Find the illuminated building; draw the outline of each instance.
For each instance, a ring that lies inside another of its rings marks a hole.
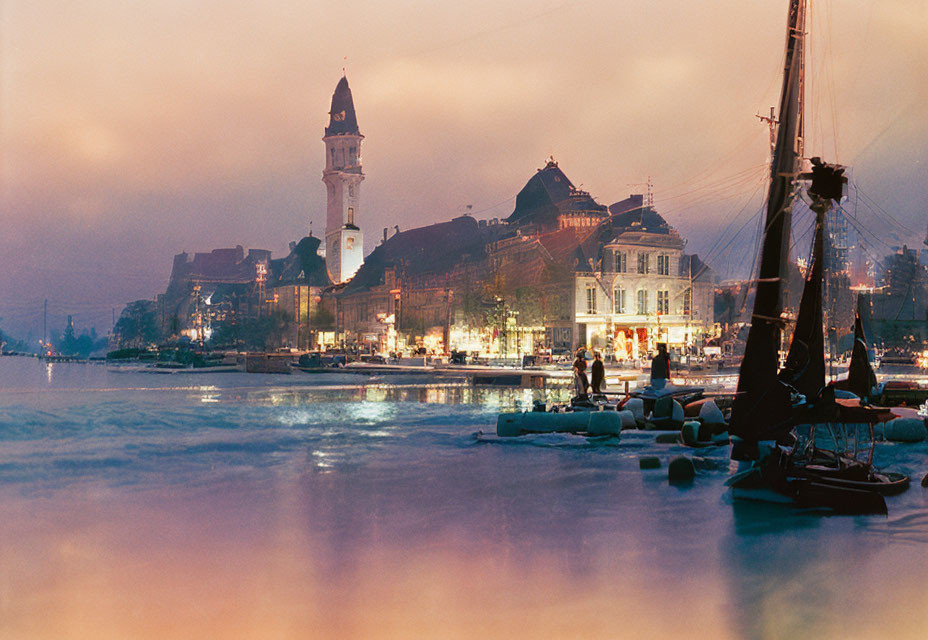
[[[327,205],[325,239],[325,254],[329,277],[336,284],[350,280],[363,263],[363,235],[359,227],[361,181],[365,180],[361,165],[361,143],[364,137],[359,130],[352,95],[346,77],[342,77],[335,90],[331,104],[329,125],[325,129],[325,166],[322,178],[327,190]]]

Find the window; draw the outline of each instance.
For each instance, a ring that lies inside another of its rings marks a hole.
[[[661,254],[662,255],[658,255],[658,275],[670,275],[670,256]]]
[[[353,198],[355,195],[355,189],[353,184],[349,184],[348,187],[348,195]]]
[[[626,260],[626,253],[623,251],[615,251],[614,256],[614,271],[618,273],[625,273],[627,269]]]
[[[650,255],[646,253],[638,253],[638,274],[648,274],[650,265]]]
[[[669,291],[657,291],[657,313],[661,315],[665,315],[669,313]]]
[[[613,294],[613,305],[614,307],[613,312],[616,314],[625,314],[625,290],[621,288],[615,288]]]
[[[689,288],[684,291],[683,298],[683,315],[690,315],[692,312],[692,289]]]
[[[596,292],[595,287],[589,286],[586,290],[586,306],[588,314],[597,314],[596,301]]]
[[[637,315],[647,315],[648,311],[648,294],[647,290],[638,290],[637,295]]]
[[[348,207],[347,214],[347,223],[350,225],[354,225],[354,208],[352,207]]]

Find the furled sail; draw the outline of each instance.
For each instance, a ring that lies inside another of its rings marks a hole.
[[[781,335],[782,298],[785,288],[794,183],[799,171],[800,152],[799,139],[802,129],[801,93],[806,0],[791,0],[789,11],[785,68],[779,108],[779,123],[771,170],[759,274],[751,323],[730,422],[731,432],[746,442],[745,456],[750,457],[751,444],[763,439],[775,439],[788,433],[791,404],[788,389],[777,379],[778,357]]]
[[[862,398],[866,397],[877,383],[876,377],[868,357],[868,348],[860,314],[861,299],[858,295],[857,306],[855,315],[854,342],[847,378],[843,383],[841,387]]]
[[[811,263],[807,272],[796,322],[786,362],[779,375],[780,379],[810,399],[816,398],[825,384],[825,366],[822,295],[824,251],[824,211],[820,211],[817,215]]]

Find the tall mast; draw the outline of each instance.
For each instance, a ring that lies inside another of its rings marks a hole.
[[[758,440],[775,438],[789,430],[788,423],[791,407],[787,388],[777,381],[782,322],[783,296],[786,291],[789,241],[791,226],[791,208],[800,167],[804,59],[806,0],[791,0],[788,15],[785,63],[779,110],[779,122],[770,178],[760,267],[750,328],[739,378],[738,389],[731,416],[731,432],[743,439],[748,446],[741,452],[733,452],[733,457],[753,457],[753,446]]]

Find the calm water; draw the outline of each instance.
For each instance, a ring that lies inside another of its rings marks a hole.
[[[280,376],[237,374],[163,375],[109,372],[101,365],[57,364],[4,356],[0,368],[0,638],[652,638],[928,638],[928,492],[917,484],[928,469],[928,445],[883,445],[878,460],[913,475],[914,488],[889,502],[890,517],[826,517],[729,502],[722,485],[727,473],[727,448],[708,451],[706,469],[686,490],[667,485],[665,470],[640,472],[638,456],[692,453],[639,436],[599,442],[569,435],[500,441],[493,436],[497,411],[531,401],[524,393],[442,386],[369,384],[345,374]]]

